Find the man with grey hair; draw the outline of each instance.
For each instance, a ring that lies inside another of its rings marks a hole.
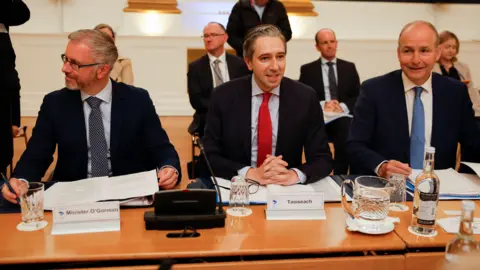
[[[210,160],[213,170],[217,175],[228,179],[236,175],[241,175],[262,185],[273,184],[290,185],[315,182],[327,176],[332,171],[332,160],[324,127],[322,110],[313,89],[305,85],[284,77],[286,62],[286,39],[275,25],[261,25],[251,30],[246,37],[243,47],[244,59],[253,75],[240,78],[220,85],[211,97],[204,140],[205,150]],[[301,162],[304,149],[306,162]]]
[[[401,31],[398,42],[397,54],[401,69],[365,81],[354,109],[354,116],[347,145],[350,157],[352,174],[374,173],[384,177],[389,177],[394,173],[409,175],[412,169],[423,169],[425,146],[435,146],[435,169],[455,168],[457,144],[459,143],[480,154],[480,132],[476,128],[472,105],[466,87],[463,83],[431,72],[440,55],[438,33],[431,23],[423,21],[416,21],[406,25]]]
[[[40,181],[53,159],[52,155],[58,147],[58,158],[52,181],[72,181],[93,177],[125,175],[158,168],[159,188],[172,189],[180,180],[180,164],[178,155],[162,126],[147,91],[143,89],[112,81],[109,74],[118,56],[117,49],[113,41],[108,35],[96,30],[80,30],[70,34],[65,53],[61,55],[63,66],[62,71],[65,75],[66,88],[47,94],[41,106],[33,133],[26,150],[19,161],[10,182],[17,194],[12,193],[4,186],[2,190],[3,196],[12,203],[16,203],[20,178],[30,181]]]

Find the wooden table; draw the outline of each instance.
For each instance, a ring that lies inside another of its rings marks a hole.
[[[447,234],[437,223],[437,236],[433,237],[422,237],[414,235],[408,231],[412,216],[412,202],[407,203],[410,209],[405,212],[390,212],[389,216],[398,216],[401,220],[400,224],[396,224],[395,231],[400,238],[405,242],[407,250],[406,256],[406,269],[411,270],[417,270],[439,269],[444,264],[445,252],[445,248],[448,243],[455,238],[456,234]],[[446,210],[452,210],[461,211],[461,201],[440,201],[438,210],[437,211],[437,219],[448,217],[444,212]],[[480,202],[477,201],[474,215],[480,218]],[[480,241],[480,235],[475,235],[475,239]]]
[[[145,231],[143,214],[147,209],[129,209],[121,211],[121,232],[112,232],[51,236],[52,218],[51,213],[46,213],[46,220],[50,223],[46,229],[34,232],[20,232],[15,229],[20,219],[20,214],[0,214],[0,238],[4,241],[0,247],[0,264],[20,264],[43,263],[55,267],[63,263],[78,263],[91,262],[108,266],[110,261],[114,265],[136,262],[144,265],[149,260],[176,259],[186,261],[196,258],[219,262],[206,264],[212,269],[237,266],[232,269],[245,269],[252,266],[256,269],[267,269],[271,267],[283,270],[281,264],[297,263],[303,267],[318,266],[322,265],[327,268],[344,269],[354,266],[355,270],[366,269],[383,269],[378,267],[383,265],[390,270],[404,269],[404,256],[405,244],[395,233],[379,236],[372,236],[346,231],[344,226],[345,214],[339,204],[326,204],[327,221],[265,221],[264,206],[252,206],[253,214],[243,219],[228,217],[225,228],[200,230],[201,237],[188,239],[176,239],[166,238],[167,231]],[[206,267],[205,263],[196,267]]]

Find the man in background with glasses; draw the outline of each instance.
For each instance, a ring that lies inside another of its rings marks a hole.
[[[188,90],[190,102],[195,111],[192,122],[188,130],[190,134],[199,133],[200,137],[203,137],[206,117],[210,101],[210,97],[215,88],[221,84],[237,78],[245,76],[249,74],[247,67],[242,58],[226,53],[224,45],[228,38],[223,25],[216,22],[210,22],[204,27],[202,38],[204,42],[204,46],[207,53],[200,58],[189,64],[187,76],[188,82]]]
[[[311,183],[326,177],[332,170],[332,159],[325,131],[322,111],[315,92],[311,87],[284,77],[286,62],[286,39],[275,25],[261,25],[251,30],[247,36],[243,45],[245,58],[248,68],[253,72],[253,76],[248,76],[220,85],[212,96],[205,132],[204,147],[214,172],[219,177],[230,179],[237,174],[258,182],[262,185],[272,184],[289,185],[300,183]],[[302,162],[303,149],[305,153],[306,163]]]
[[[158,168],[159,187],[163,189],[172,189],[181,179],[179,157],[162,126],[147,91],[143,89],[112,81],[109,74],[118,56],[118,52],[113,40],[108,35],[96,30],[80,30],[69,34],[69,41],[65,53],[61,55],[63,66],[62,71],[65,75],[66,88],[51,93],[46,95],[41,106],[33,133],[26,150],[17,165],[10,183],[18,194],[19,179],[25,179],[29,181],[40,181],[51,163],[55,148],[58,147],[58,158],[52,181],[71,181],[94,177],[125,175]],[[12,203],[16,203],[16,197],[5,185],[2,189],[3,196]]]

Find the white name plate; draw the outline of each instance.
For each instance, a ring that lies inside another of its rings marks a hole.
[[[120,231],[120,209],[118,200],[113,202],[99,202],[73,206],[56,207],[52,210],[53,216],[53,220],[52,235],[73,234],[95,232]]]
[[[308,192],[286,193],[275,193],[269,192],[268,196],[267,209],[270,210],[324,210],[324,196],[323,192]]]

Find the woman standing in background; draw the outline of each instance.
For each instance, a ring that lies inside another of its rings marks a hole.
[[[470,69],[467,64],[458,61],[457,57],[460,45],[457,36],[453,33],[449,31],[444,31],[439,34],[440,40],[440,45],[442,49],[441,55],[437,63],[434,67],[433,71],[446,76],[462,81],[467,85],[470,98],[473,104],[477,124],[480,129],[480,94],[479,89],[475,88],[472,81]]]
[[[114,81],[118,82],[122,82],[126,84],[133,85],[134,78],[133,73],[132,67],[132,63],[130,59],[125,57],[119,56],[112,69],[110,76]],[[111,26],[107,24],[99,24],[93,29],[101,31],[107,34],[112,37],[115,42],[116,35]]]

